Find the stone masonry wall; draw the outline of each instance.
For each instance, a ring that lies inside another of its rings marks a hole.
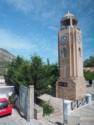
[[[64,94],[64,99],[73,100],[77,100],[83,98],[85,95],[86,86],[85,85],[84,78],[79,78],[81,79],[77,78],[79,79],[72,79],[74,80],[70,79],[66,80],[66,79],[62,82],[67,82],[68,83],[67,87],[63,87],[63,88],[60,86],[58,86],[58,81],[56,84],[56,97],[62,98],[62,94],[63,94]],[[62,92],[62,88],[64,90],[63,93]]]
[[[76,79],[76,84],[77,82],[76,89],[76,97],[77,99],[81,99],[81,98],[85,97],[86,91],[86,85],[84,77],[79,77],[81,78]]]

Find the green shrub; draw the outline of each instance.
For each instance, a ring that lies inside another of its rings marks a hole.
[[[47,103],[42,103],[41,105],[43,109],[43,116],[48,115],[49,115],[54,112],[54,108]]]
[[[13,107],[14,107],[16,99],[15,101],[15,98],[13,96],[9,96],[8,98]]]

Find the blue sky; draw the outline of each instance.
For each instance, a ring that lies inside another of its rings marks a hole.
[[[83,44],[83,59],[85,59],[92,55],[93,57],[94,55],[94,0],[0,0],[0,48],[3,48],[7,50],[16,56],[18,55],[22,56],[26,59],[30,59],[30,56],[36,53],[42,57],[44,62],[45,62],[48,57],[50,61],[52,63],[58,62],[58,33],[60,26],[60,21],[63,16],[69,11],[78,18],[79,22],[79,26],[82,32]]]

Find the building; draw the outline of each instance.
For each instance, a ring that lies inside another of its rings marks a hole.
[[[85,95],[86,88],[85,81],[83,74],[83,63],[82,46],[82,34],[80,28],[78,28],[78,21],[76,17],[72,14],[68,12],[68,14],[67,14],[61,19],[60,23],[60,27],[58,35],[58,50],[59,68],[59,78],[56,84],[56,95],[57,97],[62,98],[62,88],[64,91],[64,98],[66,99],[73,100],[77,100],[83,98]],[[67,87],[64,87],[65,86]]]
[[[94,72],[94,67],[84,67],[84,70],[87,71]]]

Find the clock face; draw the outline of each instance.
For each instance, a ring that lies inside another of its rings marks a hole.
[[[82,41],[81,40],[81,36],[79,35],[77,39],[78,39],[78,42]]]
[[[62,36],[62,43],[65,44],[67,39],[67,37],[66,36]]]

